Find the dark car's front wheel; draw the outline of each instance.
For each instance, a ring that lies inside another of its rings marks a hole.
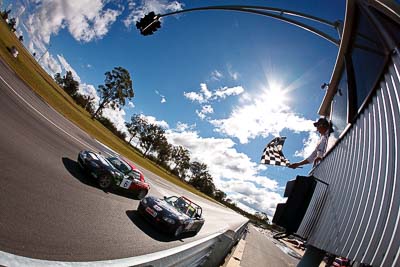
[[[194,235],[195,235],[200,231],[203,226],[203,224],[201,224],[194,232],[193,230]]]
[[[175,230],[174,235],[175,237],[179,237],[181,234],[183,230],[183,225],[181,225]]]
[[[139,190],[139,191],[137,195],[137,198],[141,200],[142,199],[147,195],[148,191],[149,190],[143,189]]]
[[[98,183],[100,188],[105,189],[109,189],[111,187],[112,183],[112,178],[108,175],[101,175],[98,179]]]

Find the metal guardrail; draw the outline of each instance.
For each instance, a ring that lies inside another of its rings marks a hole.
[[[183,246],[162,252],[170,255],[149,261],[148,255],[146,254],[147,262],[133,266],[144,267],[167,267],[171,266],[178,267],[194,267],[198,266],[207,267],[213,267],[221,265],[233,247],[240,240],[244,233],[244,231],[247,226],[247,221],[234,231],[230,230],[226,231],[223,233],[215,234],[211,236],[191,243],[186,245],[187,247]],[[176,249],[179,252],[172,251]]]
[[[88,267],[94,266],[99,267],[135,266],[140,267],[194,267],[200,266],[205,267],[213,267],[221,265],[232,248],[242,237],[247,226],[247,221],[234,231],[230,230],[214,234],[204,238],[184,245],[166,250],[145,255],[122,259],[102,261],[80,262],[73,262],[51,261],[34,259],[15,255],[0,251],[0,266],[33,266],[37,267],[52,266],[56,267],[69,265],[67,266],[79,267],[83,266]]]

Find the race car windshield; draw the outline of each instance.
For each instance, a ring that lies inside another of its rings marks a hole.
[[[117,169],[125,174],[132,171],[131,167],[122,161],[117,158],[111,157],[112,158],[108,158],[108,159]]]
[[[175,202],[174,201],[174,206],[181,212],[189,216],[190,218],[194,214],[195,210],[185,199],[181,198],[177,198]]]

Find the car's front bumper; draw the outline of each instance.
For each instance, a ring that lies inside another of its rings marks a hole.
[[[158,229],[164,232],[169,233],[174,233],[176,229],[179,225],[177,223],[173,224],[171,224],[162,219],[163,215],[158,213],[153,209],[147,205],[143,205],[141,201],[138,207],[138,211],[144,218]],[[148,212],[150,208],[153,212]],[[156,214],[152,213],[155,212]]]

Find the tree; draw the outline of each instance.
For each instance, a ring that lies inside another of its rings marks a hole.
[[[190,170],[192,174],[191,178],[189,182],[191,184],[196,188],[202,192],[208,195],[212,196],[214,195],[215,187],[212,176],[208,173],[207,166],[206,164],[195,161],[190,164]]]
[[[64,77],[62,77],[60,73],[56,73],[54,76],[54,79],[59,86],[67,93],[71,96],[74,97],[77,93],[79,89],[79,82],[75,80],[71,71],[67,71]]]
[[[265,212],[261,212],[257,211],[254,215],[256,217],[260,220],[266,222],[264,223],[269,224],[269,220],[268,216]]]
[[[54,79],[57,84],[61,87],[63,87],[63,78],[60,73],[56,73],[54,76]]]
[[[63,79],[63,84],[64,82],[63,89],[71,96],[75,96],[79,89],[79,82],[74,79],[71,71],[67,71],[66,74]]]
[[[214,195],[216,200],[221,202],[222,201],[226,198],[227,194],[226,196],[226,193],[220,190],[215,190]]]
[[[0,16],[8,23],[9,14],[11,13],[11,9],[7,10],[5,10],[0,13]]]
[[[93,119],[98,116],[98,115],[104,108],[108,106],[113,109],[120,108],[125,105],[126,99],[130,99],[134,97],[134,92],[129,72],[125,69],[121,67],[115,67],[111,72],[109,71],[105,73],[105,85],[99,85],[98,90],[100,101],[99,106],[92,116],[92,120]]]
[[[159,145],[159,140],[163,139],[167,140],[166,139],[164,135],[165,131],[159,126],[155,124],[147,124],[146,126],[140,134],[140,145],[145,151],[143,155],[146,156],[149,151],[154,151],[156,150],[158,145]]]
[[[91,114],[95,113],[94,112],[95,107],[94,102],[93,103],[94,97],[92,96],[84,95],[77,93],[73,96],[73,98],[78,105],[82,107]]]
[[[16,27],[16,19],[14,18],[10,18],[12,19],[9,19],[8,25],[10,30],[13,32],[17,31],[16,30],[15,25]]]
[[[157,163],[165,168],[169,166],[167,164],[170,159],[171,159],[172,147],[173,147],[172,145],[168,143],[166,138],[164,138],[164,139],[160,141],[158,146],[157,147]]]
[[[128,131],[131,136],[128,143],[131,143],[132,139],[140,134],[144,129],[148,123],[148,122],[144,116],[137,114],[133,114],[135,115],[131,116],[131,121],[129,122],[125,122],[125,125]]]
[[[61,76],[61,74],[57,72],[54,76],[54,79],[57,84],[74,99],[77,104],[82,107],[91,114],[95,113],[94,112],[95,106],[94,101],[93,103],[94,98],[93,96],[83,95],[78,92],[79,88],[79,82],[74,80],[73,76],[71,71],[67,71],[65,76]]]
[[[183,180],[184,180],[186,176],[186,172],[189,170],[190,166],[190,155],[189,151],[185,148],[181,146],[175,146],[172,148],[171,155],[171,160],[175,163],[175,167],[174,170],[177,175]]]

